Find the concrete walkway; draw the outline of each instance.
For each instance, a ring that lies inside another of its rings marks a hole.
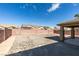
[[[8,52],[12,46],[15,39],[15,36],[12,36],[5,41],[0,44],[0,55],[4,56],[7,52],[8,54]]]

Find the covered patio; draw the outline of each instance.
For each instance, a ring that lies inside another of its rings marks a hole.
[[[56,25],[60,26],[60,40],[64,42],[65,38],[65,33],[63,32],[65,32],[64,28],[66,27],[67,28],[71,28],[71,38],[74,39],[75,37],[75,29],[73,28],[79,27],[79,18],[76,18],[76,19],[65,22],[63,22],[59,24]]]

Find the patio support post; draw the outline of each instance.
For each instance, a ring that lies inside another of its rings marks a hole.
[[[73,26],[71,29],[71,38],[74,39],[75,37],[75,31]]]
[[[62,26],[60,26],[60,40],[64,42],[64,27]]]

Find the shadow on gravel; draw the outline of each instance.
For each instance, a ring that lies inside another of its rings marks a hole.
[[[59,39],[59,37],[57,36],[53,36],[55,37],[46,37],[46,38],[59,41],[59,42],[57,43],[47,45],[35,48],[29,50],[19,51],[19,52],[7,55],[5,56],[79,56],[79,47],[78,46],[70,45],[66,43],[60,42]]]

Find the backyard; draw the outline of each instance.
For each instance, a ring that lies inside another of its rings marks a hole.
[[[77,50],[79,50],[79,46],[78,46],[68,43],[68,41],[65,41],[64,43],[60,41],[59,36],[58,34],[49,35],[47,34],[48,35],[44,34],[39,35],[35,34],[37,35],[17,35],[13,44],[11,48],[6,55],[9,56],[70,56],[68,55],[73,56],[71,55],[75,56],[79,55],[79,51]]]

